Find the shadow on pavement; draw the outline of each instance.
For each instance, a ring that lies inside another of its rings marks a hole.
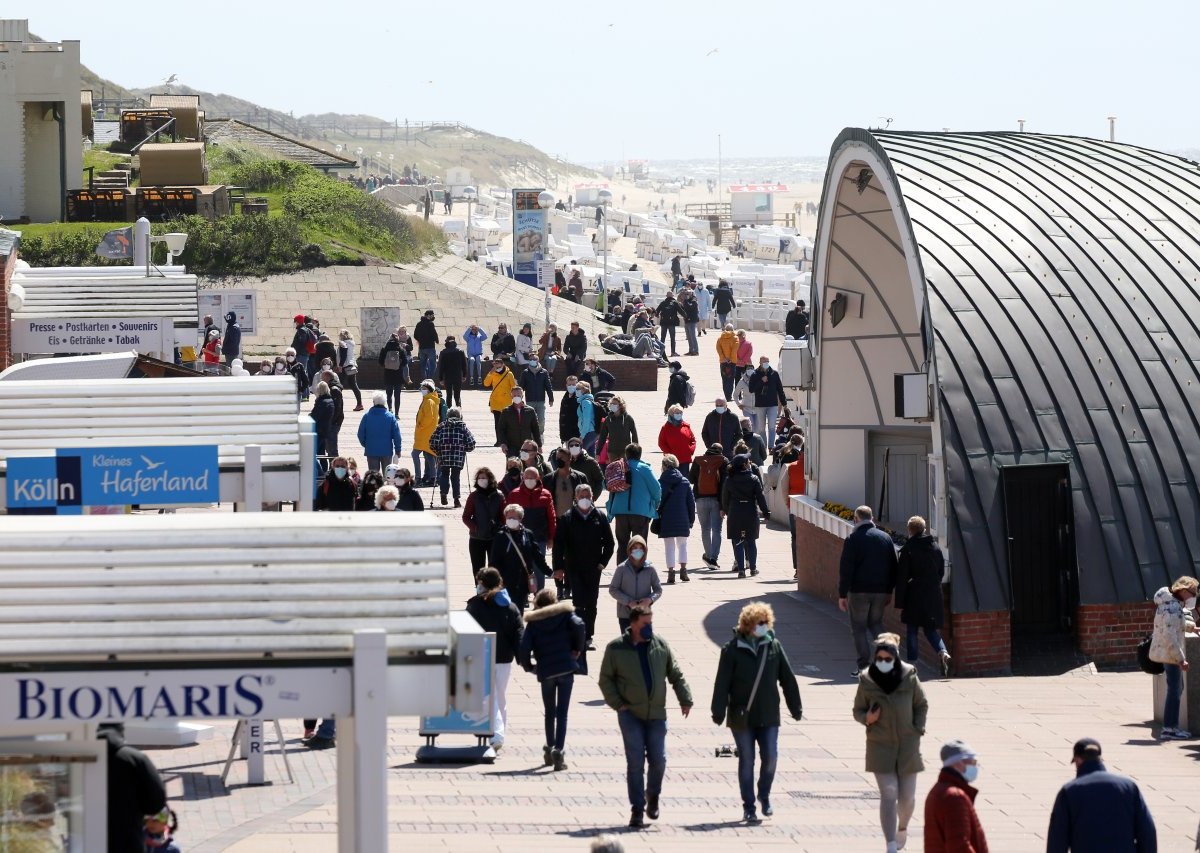
[[[680,828],[692,832],[708,832],[743,827],[751,828],[750,827],[762,825],[761,821],[753,824],[749,824],[742,820],[732,820],[721,822],[710,822],[686,825]]]
[[[605,827],[589,827],[558,831],[554,834],[573,838],[588,839],[603,835],[630,834],[645,832],[652,827],[636,829],[622,824]]]

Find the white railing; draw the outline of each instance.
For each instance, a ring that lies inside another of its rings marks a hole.
[[[804,521],[841,539],[846,539],[854,529],[854,524],[828,512],[823,509],[823,503],[804,496],[792,496],[790,500],[791,514],[800,520]]]

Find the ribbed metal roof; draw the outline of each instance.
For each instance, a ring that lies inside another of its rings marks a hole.
[[[1176,576],[1200,569],[1200,170],[1196,163],[1157,151],[1085,138],[1014,133],[918,133],[847,130],[833,147],[864,142],[891,166],[919,251],[932,322],[950,512],[948,534],[955,574],[953,595],[955,611],[1007,609],[1010,604],[1000,466],[1018,463],[1069,462],[1082,603],[1141,600]]]

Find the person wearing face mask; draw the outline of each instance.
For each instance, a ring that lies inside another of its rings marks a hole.
[[[599,415],[595,399],[592,393],[591,386],[581,378],[576,385],[576,397],[578,405],[577,419],[581,440],[581,445],[589,455],[595,455],[599,436],[598,429]]]
[[[723,323],[723,330],[716,342],[716,349],[724,396],[726,400],[732,398],[738,374],[736,367],[737,355],[739,341],[732,325]]]
[[[924,630],[927,640],[939,657],[942,677],[948,677],[951,657],[939,632],[943,619],[943,597],[942,582],[945,572],[943,553],[928,531],[925,520],[919,516],[913,516],[907,522],[908,540],[900,550],[893,606],[901,611],[901,620],[907,627],[907,660],[915,665],[919,656],[919,632]]]
[[[501,446],[501,414],[511,402],[513,389],[516,384],[516,377],[505,361],[500,358],[495,358],[492,363],[492,369],[483,377],[483,387],[491,390],[489,401],[489,407],[493,415],[496,435],[496,446]]]
[[[357,432],[358,442],[363,446],[367,460],[368,470],[380,471],[389,463],[393,455],[398,456],[402,453],[401,433],[395,416],[387,406],[387,399],[384,391],[377,391],[372,395],[373,406],[362,416]]]
[[[570,329],[562,345],[566,360],[568,373],[577,373],[583,366],[587,351],[587,335],[580,327],[579,321],[573,321],[570,325]]]
[[[448,410],[446,419],[436,426],[430,440],[430,445],[438,459],[438,480],[440,488],[440,504],[446,507],[448,493],[452,488],[455,508],[461,507],[460,492],[460,476],[465,463],[467,454],[475,451],[476,441],[472,433],[463,420],[460,409],[456,406],[451,406]]]
[[[437,362],[436,375],[438,381],[446,390],[446,400],[449,405],[461,406],[461,389],[468,376],[468,363],[467,356],[458,346],[458,342],[454,336],[448,336],[444,342],[444,347]]]
[[[401,511],[424,511],[425,507],[421,496],[415,485],[413,473],[407,469],[401,468],[396,471],[394,479],[395,487],[398,493],[396,510]]]
[[[571,457],[567,448],[563,447],[551,451],[550,460],[554,466],[552,473],[547,477],[543,474],[543,481],[553,496],[556,515],[561,516],[569,512],[574,504],[577,486],[588,483],[586,476],[571,467]],[[562,589],[559,596],[562,597]]]
[[[651,607],[662,595],[662,585],[656,568],[649,562],[646,540],[640,535],[636,535],[628,540],[628,556],[623,559],[618,555],[618,564],[609,583],[609,594],[617,603],[617,617],[621,632],[629,627],[631,609],[635,607]]]
[[[714,687],[711,708],[713,722],[718,725],[726,721],[738,749],[738,777],[743,805],[743,819],[747,822],[757,822],[754,770],[756,746],[761,758],[757,789],[757,801],[761,806],[763,816],[773,816],[770,794],[778,760],[778,739],[780,724],[780,688],[793,721],[802,719],[802,704],[798,685],[783,647],[775,637],[773,610],[769,604],[754,601],[741,609],[734,636],[722,647]]]
[[[541,474],[536,467],[527,464],[522,473],[522,481],[520,486],[509,494],[508,502],[523,507],[523,524],[544,554],[549,544],[553,542],[556,530],[557,517],[555,511],[554,497],[543,485]],[[544,587],[544,578],[538,578],[537,589]]]
[[[594,505],[592,488],[584,482],[575,486],[573,505],[557,519],[553,556],[553,569],[556,582],[564,582],[571,591],[576,610],[586,625],[587,649],[592,651],[601,575],[614,554],[615,543],[608,517]]]
[[[550,372],[543,366],[537,354],[533,354],[529,359],[520,379],[520,387],[524,390],[526,403],[536,412],[539,425],[546,423],[546,405],[554,406],[554,396]]]
[[[536,467],[544,482],[553,472],[551,465],[543,456],[538,443],[532,440],[523,441],[517,456],[521,463],[522,470],[526,467]]]
[[[514,337],[509,331],[506,323],[499,323],[497,332],[492,337],[490,343],[490,349],[493,361],[510,362],[516,351],[516,342]]]
[[[598,682],[605,703],[617,713],[626,759],[627,790],[631,808],[630,828],[644,828],[646,816],[655,821],[659,817],[661,789],[666,767],[666,741],[667,729],[666,684],[670,682],[679,703],[681,713],[686,719],[693,705],[692,694],[676,658],[667,642],[653,630],[653,613],[647,605],[631,609],[629,625],[622,635],[606,645]]]
[[[379,488],[385,484],[382,474],[377,470],[369,470],[363,476],[358,500],[355,507],[356,511],[375,511],[375,500]]]
[[[1152,661],[1163,664],[1167,686],[1160,740],[1191,739],[1191,733],[1179,728],[1180,704],[1183,688],[1183,673],[1191,669],[1186,654],[1185,634],[1196,633],[1194,624],[1189,617],[1189,612],[1196,607],[1198,580],[1189,576],[1182,576],[1169,587],[1161,587],[1153,597],[1156,607],[1149,656]]]
[[[511,398],[512,404],[499,415],[498,436],[502,451],[507,455],[518,451],[526,441],[532,440],[540,446],[542,442],[541,422],[533,409],[526,405],[524,391],[518,387],[512,389]]]
[[[596,460],[584,449],[582,438],[573,438],[567,441],[567,451],[572,469],[583,474],[592,490],[593,499],[598,499],[604,492],[604,473]]]
[[[976,754],[963,740],[951,740],[944,744],[940,752],[942,767],[937,781],[927,796],[924,808],[924,853],[987,853],[988,845],[974,805],[978,790],[970,785],[978,776],[979,768]]]
[[[298,398],[303,401],[307,400],[310,394],[309,383],[306,366],[300,362],[294,349],[288,348],[285,352],[284,358],[285,366],[285,373],[291,375],[296,383]]]
[[[664,411],[666,414],[674,404],[686,409],[690,405],[689,400],[695,402],[695,389],[691,386],[689,374],[682,369],[680,362],[672,361],[669,366],[670,374]]]
[[[504,586],[500,572],[493,568],[485,568],[478,572],[474,596],[467,602],[466,610],[484,630],[495,634],[495,664],[493,684],[493,734],[491,745],[498,750],[504,745],[507,715],[507,688],[511,677],[512,664],[521,645],[524,629],[521,611],[513,602]]]
[[[329,444],[335,411],[334,404],[330,394],[329,386],[323,381],[317,384],[316,392],[317,396],[310,414],[311,419],[315,422],[316,444],[316,452],[319,457],[327,457],[330,453]],[[320,460],[319,464],[324,468],[325,462]]]
[[[349,466],[345,457],[339,456],[333,459],[329,470],[318,488],[314,506],[316,511],[355,511],[357,495],[355,486],[349,475]]]
[[[600,366],[594,359],[586,359],[585,364],[585,369],[580,375],[580,381],[586,382],[593,391],[605,392],[614,390],[616,382],[614,375]]]
[[[431,378],[421,382],[422,400],[418,407],[416,415],[412,450],[411,454],[418,487],[428,487],[435,484],[437,473],[437,458],[431,443],[432,436],[441,419],[440,415],[441,399]],[[424,476],[422,479],[422,459],[424,463]]]
[[[469,532],[469,550],[473,573],[477,574],[489,561],[490,549],[496,535],[497,528],[501,523],[504,500],[504,496],[499,489],[496,479],[490,468],[480,467],[475,474],[474,487],[468,497],[463,510],[462,519]]]
[[[718,444],[723,448],[726,459],[731,459],[733,455],[733,449],[740,437],[741,428],[739,418],[730,411],[725,397],[717,397],[714,402],[714,407],[706,416],[702,427],[701,438],[706,448]]]
[[[326,444],[327,453],[332,456],[337,456],[340,452],[339,447],[340,431],[345,421],[343,388],[335,372],[331,369],[326,369],[319,375],[319,379],[327,385],[334,408],[334,413],[330,431]]]
[[[628,445],[639,443],[636,423],[629,413],[624,399],[615,394],[609,401],[608,412],[599,428],[598,443],[602,449],[598,457],[602,464],[620,459]],[[603,452],[606,447],[607,453]]]
[[[907,828],[914,810],[917,775],[924,769],[919,744],[925,731],[928,703],[915,667],[900,661],[898,634],[884,633],[875,638],[870,666],[859,672],[858,687],[853,706],[853,717],[866,728],[866,771],[874,774],[880,794],[880,821],[888,853],[903,849],[907,839]]]
[[[777,416],[780,408],[787,408],[787,399],[780,375],[771,365],[770,359],[764,356],[759,359],[759,366],[749,380],[749,388],[755,409],[755,422],[764,444],[768,446],[774,442]]]
[[[744,454],[736,454],[730,464],[730,471],[722,487],[722,515],[725,520],[727,538],[732,542],[735,564],[733,568],[739,578],[745,578],[747,569],[751,576],[757,576],[757,541],[761,529],[760,513],[764,518],[768,513],[762,482],[752,469],[749,457]]]
[[[508,496],[514,491],[520,487],[523,475],[524,465],[518,457],[511,457],[506,460],[506,467],[505,474],[501,479],[498,486],[507,503]]]
[[[526,671],[536,674],[542,694],[546,736],[542,762],[556,771],[568,769],[564,756],[568,714],[575,673],[587,675],[585,648],[585,625],[575,612],[571,601],[559,602],[554,589],[543,589],[535,596],[535,609],[525,614],[526,628],[518,653],[518,660]]]
[[[752,464],[759,468],[764,465],[768,456],[767,448],[762,438],[754,429],[751,419],[744,417],[739,421],[740,430],[739,437],[746,447],[746,451],[750,456]]]
[[[276,363],[268,359],[264,359],[261,363],[256,375],[261,376],[267,376],[274,375]]]
[[[379,487],[375,494],[375,510],[392,512],[397,511],[399,499],[399,491],[396,486],[388,485],[384,485]]]
[[[503,526],[498,529],[491,550],[491,564],[500,572],[510,596],[519,609],[523,611],[527,608],[531,591],[539,589],[539,578],[544,580],[547,569],[543,550],[537,546],[529,532],[524,526],[524,509],[519,505],[510,503],[503,509]]]
[[[680,469],[686,477],[690,471],[697,446],[697,441],[691,427],[684,419],[684,411],[681,405],[671,405],[667,411],[667,418],[658,435],[658,447],[665,454],[672,454],[678,459]]]
[[[572,438],[581,436],[578,417],[579,403],[576,394],[578,386],[578,378],[572,375],[565,378],[565,392],[561,398],[559,414],[559,437],[561,441],[565,442]]]

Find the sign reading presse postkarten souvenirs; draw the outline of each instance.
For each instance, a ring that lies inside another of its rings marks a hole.
[[[13,319],[11,327],[13,353],[25,354],[85,354],[136,351],[141,354],[156,353],[172,353],[175,343],[174,322],[168,318],[116,318],[94,319],[38,318],[34,319]]]
[[[85,507],[125,506],[135,504],[172,505],[213,503],[219,499],[219,474],[217,446],[198,446],[59,449],[54,456],[26,457],[10,456],[7,463],[6,482],[7,509],[10,514],[82,514]]]

